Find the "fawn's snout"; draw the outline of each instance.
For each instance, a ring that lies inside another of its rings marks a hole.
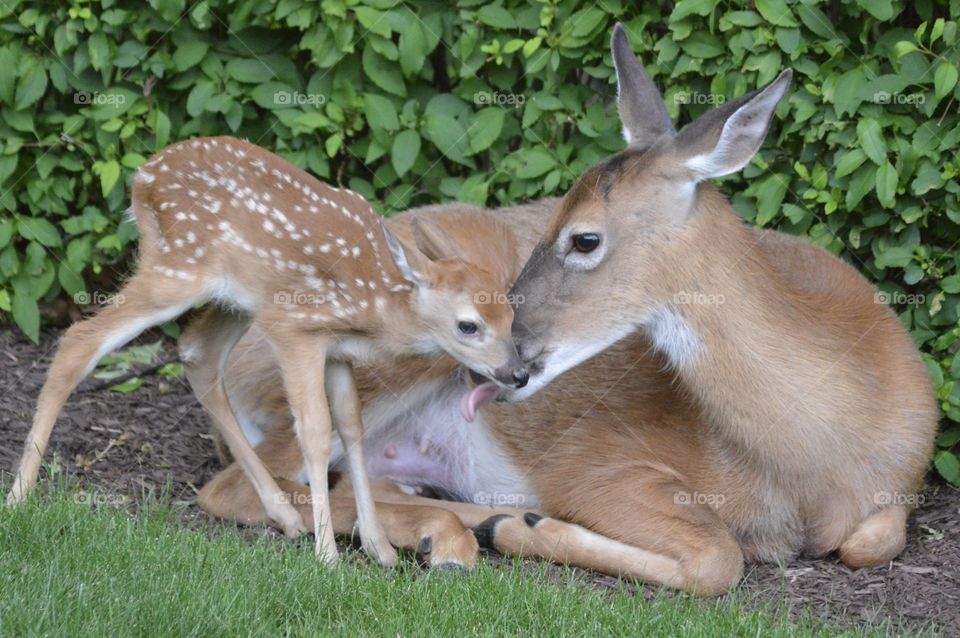
[[[529,371],[524,365],[519,356],[515,350],[510,359],[506,364],[497,368],[493,372],[493,378],[502,385],[519,389],[527,385],[530,376]]]

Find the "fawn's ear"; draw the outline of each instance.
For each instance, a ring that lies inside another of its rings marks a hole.
[[[385,224],[381,220],[381,226],[394,263],[404,278],[409,282],[415,285],[420,286],[423,280],[422,276],[416,269],[416,263],[411,261],[410,255],[415,261],[417,252],[415,248],[405,247],[401,241],[392,233],[388,230]]]
[[[619,22],[614,28],[611,43],[611,49],[618,82],[618,108],[623,130],[623,134],[629,146],[642,149],[649,148],[658,138],[667,133],[674,134],[674,129],[660,92],[656,85],[632,50],[625,30]]]
[[[759,149],[766,135],[777,106],[789,87],[793,72],[787,68],[772,83],[762,90],[752,92],[704,114],[682,131],[675,141],[676,153],[680,162],[692,171],[697,181],[723,176],[737,171],[745,166]]]
[[[420,218],[414,218],[411,223],[411,229],[418,250],[430,261],[437,261],[462,256],[463,250],[459,243],[441,226],[434,221]]]

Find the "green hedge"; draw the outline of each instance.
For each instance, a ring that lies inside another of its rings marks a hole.
[[[98,301],[91,291],[116,279],[132,254],[136,231],[122,220],[130,174],[149,154],[171,141],[195,135],[233,133],[274,150],[325,179],[348,185],[376,202],[385,213],[440,200],[456,199],[496,206],[563,192],[583,169],[621,147],[608,42],[613,22],[622,20],[681,124],[716,104],[769,81],[786,65],[796,69],[795,85],[760,155],[746,171],[723,182],[739,211],[753,223],[803,234],[847,259],[880,286],[880,299],[897,305],[928,362],[946,418],[935,466],[949,481],[960,483],[956,445],[960,437],[960,357],[956,356],[960,291],[956,246],[960,236],[957,151],[960,134],[957,28],[960,0],[872,0],[723,2],[712,0],[661,2],[522,0],[402,3],[392,0],[282,0],[271,6],[261,0],[208,0],[185,7],[184,0],[35,2],[4,1],[0,9],[0,307],[33,339],[38,339],[39,306],[61,297]]]

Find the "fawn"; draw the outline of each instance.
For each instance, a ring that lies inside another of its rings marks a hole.
[[[324,184],[270,152],[240,139],[221,137],[181,141],[156,154],[136,172],[131,190],[132,210],[141,236],[138,269],[116,298],[124,300],[69,328],[62,338],[43,387],[8,504],[19,504],[36,482],[40,462],[56,418],[72,390],[101,358],[148,328],[174,318],[198,304],[214,302],[234,312],[220,312],[198,331],[197,352],[215,349],[220,355],[213,375],[199,376],[198,396],[217,421],[223,438],[248,475],[268,515],[291,537],[303,532],[303,521],[246,440],[224,392],[222,378],[229,353],[252,321],[266,338],[279,361],[309,479],[317,554],[330,561],[337,559],[326,487],[332,425],[338,430],[348,456],[363,549],[385,565],[395,564],[396,554],[377,519],[363,457],[360,407],[351,362],[387,360],[408,354],[435,355],[445,351],[472,370],[511,387],[521,387],[528,380],[511,339],[512,308],[505,301],[505,282],[459,258],[460,248],[448,232],[426,221],[413,226],[413,246],[394,237],[362,196]]]

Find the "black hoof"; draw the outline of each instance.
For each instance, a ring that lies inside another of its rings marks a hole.
[[[421,554],[428,554],[432,552],[432,536],[426,536],[421,539],[418,546],[418,552]]]
[[[495,549],[494,545],[495,529],[496,525],[503,519],[512,518],[512,516],[504,514],[500,514],[491,517],[482,522],[472,530],[477,540],[480,547],[487,549]]]
[[[529,527],[535,527],[544,517],[534,513],[530,512],[524,514],[524,520]]]

